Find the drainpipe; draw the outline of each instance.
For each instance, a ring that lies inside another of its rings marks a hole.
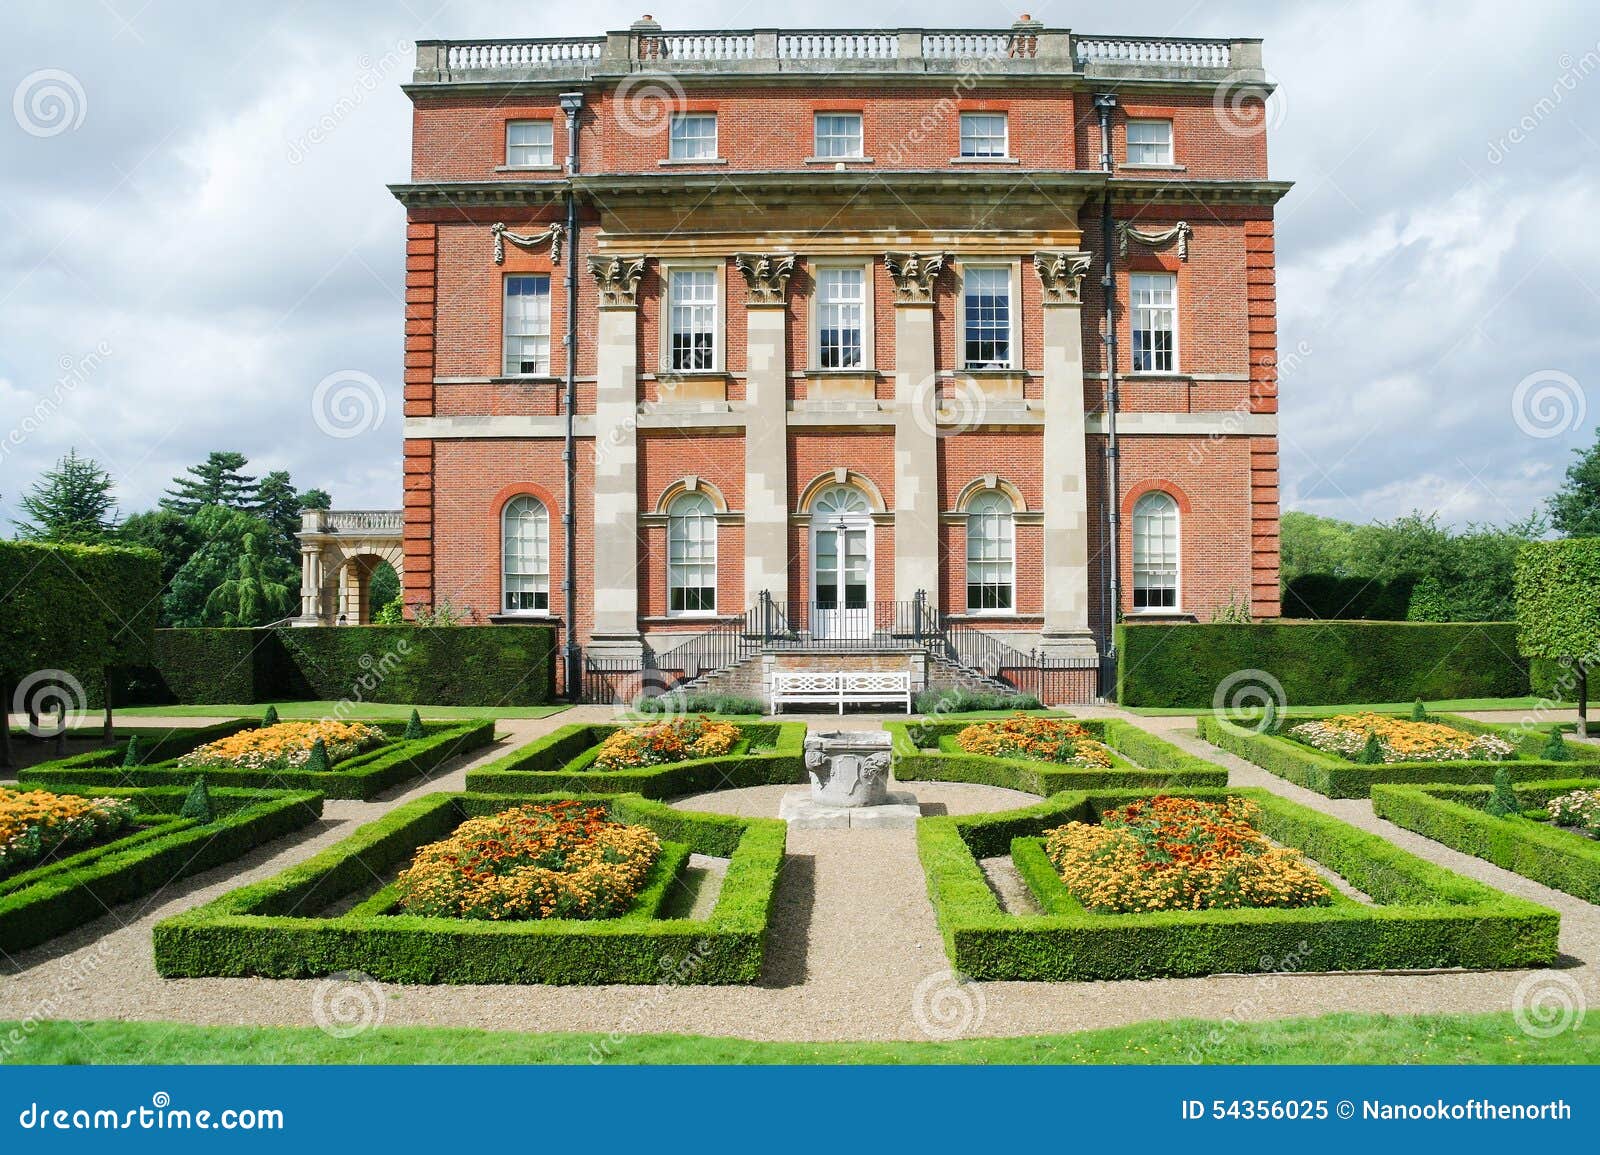
[[[1121,592],[1120,571],[1120,476],[1117,422],[1118,407],[1117,340],[1115,319],[1114,228],[1109,184],[1102,193],[1101,231],[1104,259],[1101,283],[1104,306],[1104,359],[1106,371],[1105,411],[1107,431],[1106,454],[1106,538],[1108,545],[1108,575],[1105,619],[1106,657],[1113,660],[1117,657],[1115,626],[1120,617]],[[1113,94],[1097,94],[1094,101],[1099,119],[1101,147],[1100,162],[1102,171],[1109,176],[1112,171],[1110,115],[1118,100]]]
[[[576,454],[576,434],[578,326],[578,240],[577,195],[571,181],[579,172],[578,116],[584,105],[584,95],[581,91],[560,93],[559,102],[566,118],[568,149],[564,164],[567,178],[565,235],[567,254],[565,300],[566,308],[565,357],[565,430],[563,456],[565,475],[564,527],[566,643],[564,651],[566,695],[575,702],[580,700],[583,674],[581,650],[576,637],[577,625],[578,586],[576,573],[577,535],[575,508],[577,493]]]

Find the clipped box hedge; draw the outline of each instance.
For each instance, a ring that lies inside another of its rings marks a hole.
[[[257,722],[247,719],[232,719],[198,727],[178,727],[162,726],[117,728],[109,745],[39,764],[20,772],[23,782],[42,769],[48,769],[51,775],[60,780],[75,780],[74,775],[80,770],[95,770],[111,765],[122,766],[130,739],[138,736],[140,762],[153,764],[175,759],[199,746],[255,726]],[[99,739],[99,731],[85,729],[70,733],[69,737]],[[99,780],[92,777],[86,781]]]
[[[188,785],[203,775],[209,784],[246,789],[310,789],[335,799],[369,799],[392,787],[428,775],[451,759],[490,744],[495,736],[493,719],[423,723],[424,738],[409,741],[399,740],[407,724],[399,722],[372,723],[396,740],[336,763],[326,773],[301,769],[257,770],[178,766],[175,757],[124,768],[120,749],[95,751],[57,762],[44,763],[19,771],[19,781],[26,784],[77,783],[89,785],[136,786]],[[233,731],[258,723],[234,723]]]
[[[727,718],[741,729],[743,739],[731,754],[629,770],[598,770],[591,768],[600,743],[617,730],[655,723],[647,719],[638,723],[568,724],[486,766],[467,772],[467,789],[474,793],[507,794],[565,791],[596,793],[637,793],[649,798],[663,799],[716,790],[762,785],[804,783],[807,779],[804,763],[805,723],[754,722]]]
[[[1508,819],[1486,813],[1483,808],[1492,793],[1491,787],[1473,786],[1377,784],[1370,793],[1375,814],[1460,852],[1481,858],[1514,873],[1594,903],[1600,903],[1600,843],[1567,829],[1519,817]],[[1554,798],[1578,789],[1600,790],[1600,777],[1523,782],[1515,790],[1526,807],[1541,807]]]
[[[49,787],[53,792],[134,800],[140,815],[132,829],[110,842],[54,858],[38,866],[0,878],[0,950],[12,952],[38,945],[61,933],[102,916],[110,907],[155,893],[172,882],[234,860],[265,843],[315,822],[322,813],[322,798],[318,793],[219,789],[209,791],[215,817],[209,824],[179,817],[188,787],[128,788],[67,784]]]
[[[1365,798],[1376,783],[1492,784],[1496,769],[1505,768],[1514,781],[1533,781],[1573,772],[1573,761],[1600,765],[1600,751],[1583,744],[1564,742],[1572,761],[1547,761],[1538,757],[1549,735],[1545,728],[1520,734],[1512,727],[1494,725],[1452,714],[1430,714],[1428,719],[1474,734],[1494,733],[1514,742],[1519,758],[1505,761],[1440,761],[1361,764],[1313,748],[1284,736],[1260,733],[1208,714],[1197,718],[1197,732],[1205,740],[1295,784],[1333,798]],[[1292,725],[1317,719],[1297,717],[1287,724]]]
[[[902,781],[944,781],[991,785],[1047,796],[1068,789],[1127,788],[1175,786],[1221,786],[1227,783],[1227,770],[1183,751],[1176,746],[1124,720],[1108,719],[1074,719],[1093,736],[1102,740],[1119,758],[1112,770],[1078,768],[1031,760],[995,758],[921,746],[928,741],[946,743],[972,722],[992,719],[891,722],[884,723],[892,738],[895,779]]]
[[[1003,911],[979,860],[1009,853],[1017,839],[1034,839],[1069,821],[1095,822],[1105,810],[1155,796],[1157,791],[1068,792],[1024,810],[974,816],[925,818],[917,824],[918,845],[939,927],[953,968],[973,979],[1041,981],[1142,979],[1291,969],[1300,972],[1445,968],[1511,968],[1548,965],[1556,959],[1559,914],[1442,869],[1341,821],[1259,789],[1189,789],[1160,792],[1216,801],[1229,797],[1247,797],[1261,806],[1260,829],[1271,839],[1302,851],[1373,899],[1375,906],[1346,899],[1324,907],[1101,914],[1085,913],[1062,887],[1052,888],[1036,856],[1018,866],[1047,913],[1019,916]]]
[[[784,857],[786,829],[782,822],[681,811],[635,794],[508,796],[440,793],[420,798],[367,825],[333,847],[265,882],[240,888],[204,906],[163,921],[154,929],[155,966],[166,977],[228,976],[305,977],[355,970],[385,981],[417,983],[651,984],[667,980],[693,984],[753,983],[760,976],[775,889]],[[697,853],[730,859],[715,906],[707,919],[650,919],[648,909],[609,920],[548,919],[507,922],[381,914],[359,905],[341,916],[313,916],[410,863],[418,846],[447,837],[462,821],[520,805],[576,797],[604,805],[617,820],[649,826],[663,839]]]
[[[1529,694],[1529,662],[1518,653],[1515,623],[1437,623],[1318,621],[1241,624],[1145,623],[1118,626],[1117,702],[1128,707],[1210,709],[1219,685],[1239,671],[1263,671],[1281,683],[1288,706],[1519,696]]]

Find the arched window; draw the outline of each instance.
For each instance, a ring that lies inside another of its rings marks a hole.
[[[1132,521],[1133,606],[1135,610],[1173,609],[1178,606],[1178,587],[1180,552],[1179,513],[1176,500],[1166,492],[1152,491],[1141,496],[1134,506]]]
[[[712,614],[716,612],[717,556],[717,528],[713,503],[702,492],[680,494],[668,507],[668,570],[669,614]]]
[[[977,495],[967,507],[967,556],[966,571],[968,612],[976,613],[1010,612],[1014,610],[1014,527],[1012,502],[1003,492],[991,491]]]
[[[507,614],[549,614],[549,515],[545,505],[534,496],[513,497],[504,508],[502,517],[503,607]]]

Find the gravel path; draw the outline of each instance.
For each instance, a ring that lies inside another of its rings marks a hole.
[[[1526,972],[1219,976],[1155,981],[957,984],[950,978],[911,831],[791,831],[763,981],[752,987],[432,987],[377,984],[363,992],[388,1025],[443,1025],[526,1030],[579,1030],[616,1033],[613,1050],[625,1049],[627,1034],[670,1031],[772,1040],[886,1039],[1055,1033],[1155,1019],[1194,1016],[1240,1021],[1347,1011],[1399,1013],[1509,1010]],[[149,929],[157,921],[302,860],[402,801],[438,789],[459,789],[467,767],[502,755],[504,744],[458,764],[437,780],[374,802],[332,802],[318,827],[261,849],[243,861],[184,882],[0,965],[0,1019],[37,1017],[172,1020],[217,1024],[311,1025],[342,992],[327,980],[163,980],[153,972]],[[1238,786],[1261,786],[1382,834],[1410,851],[1563,912],[1564,970],[1539,982],[1577,982],[1591,1004],[1600,1004],[1600,909],[1378,821],[1366,801],[1331,801],[1291,785],[1195,739],[1190,718],[1132,719],[1135,723],[1229,767]],[[1036,800],[1019,792],[961,784],[909,783],[928,813],[967,813],[1006,809]],[[785,787],[758,787],[684,799],[678,805],[727,813],[773,816]],[[569,722],[610,717],[608,711],[584,709],[548,719],[501,723],[518,744]],[[839,728],[839,717],[806,717],[812,727]],[[872,719],[847,715],[843,726],[870,729]],[[1130,717],[1105,708],[1080,713]]]

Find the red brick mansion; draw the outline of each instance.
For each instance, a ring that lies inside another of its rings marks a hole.
[[[1117,616],[1209,619],[1224,607],[1279,612],[1273,212],[1289,185],[1268,179],[1264,74],[1259,41],[1084,36],[1025,18],[1001,30],[668,31],[649,18],[601,37],[418,44],[411,181],[392,188],[407,212],[403,590],[414,607],[449,602],[479,623],[555,622],[580,671],[662,670],[670,680],[708,676],[761,652],[854,653],[907,662],[927,681],[934,667],[1000,674],[1029,662],[1090,671],[1109,648]]]

